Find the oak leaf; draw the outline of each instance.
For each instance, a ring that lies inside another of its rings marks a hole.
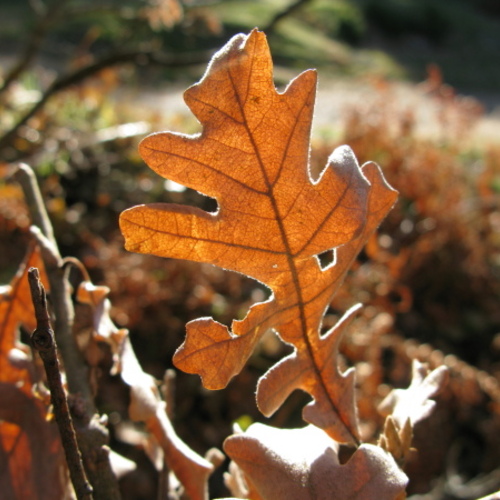
[[[403,465],[412,449],[411,445],[413,437],[413,428],[416,423],[430,416],[436,404],[431,398],[437,395],[448,381],[448,368],[442,364],[430,372],[427,366],[414,358],[412,365],[412,379],[410,385],[407,389],[393,389],[379,405],[378,409],[381,414],[387,417],[384,426],[383,432],[379,438],[378,444],[385,450],[392,454],[398,464]]]
[[[29,366],[27,358],[29,351],[28,346],[20,342],[18,329],[21,325],[30,332],[35,329],[36,323],[26,271],[31,267],[38,267],[43,270],[43,265],[38,247],[31,245],[15,276],[9,285],[0,287],[0,381],[14,383],[20,387],[33,382],[29,376],[29,372],[25,369]],[[42,275],[42,280],[47,283],[46,277]],[[32,390],[30,385],[28,391]]]
[[[448,379],[448,368],[444,365],[439,366],[430,372],[427,366],[414,358],[412,365],[412,377],[410,385],[407,389],[393,389],[379,405],[379,411],[384,415],[390,415],[401,430],[408,419],[412,425],[430,416],[436,404],[431,398],[437,395],[445,385]]]
[[[124,340],[128,335],[128,331],[117,327],[110,317],[111,303],[108,297],[110,290],[107,286],[99,285],[98,287],[88,280],[84,280],[78,285],[75,296],[78,302],[90,307],[90,318],[92,326],[92,335],[88,345],[86,347],[86,353],[87,361],[92,366],[98,362],[93,363],[89,358],[87,351],[94,352],[98,348],[93,348],[94,343],[103,342],[109,345],[113,358],[113,365],[110,371],[112,375],[119,373],[121,369],[120,362],[120,354]]]
[[[361,445],[344,465],[339,462],[338,453],[339,444],[312,425],[301,429],[278,429],[262,424],[252,424],[245,433],[235,434],[225,440],[224,449],[243,471],[247,481],[257,491],[258,497],[264,500],[280,499],[297,500],[343,500],[347,499],[366,500],[378,499],[393,500],[403,498],[408,479],[397,465],[392,456],[377,446],[366,444]]]
[[[353,396],[353,371],[341,374],[336,369],[337,346],[347,321],[323,336],[319,332],[323,315],[357,254],[395,201],[396,193],[386,183],[378,167],[372,163],[360,168],[351,150],[347,146],[335,150],[319,177],[313,180],[308,167],[311,126],[316,87],[316,73],[310,70],[303,73],[291,82],[283,93],[277,92],[273,84],[272,63],[265,35],[255,30],[247,36],[238,34],[214,57],[201,81],[185,92],[185,101],[204,127],[201,134],[190,136],[170,132],[151,135],[141,142],[140,151],[147,164],[162,176],[212,197],[218,202],[218,211],[210,214],[198,208],[171,204],[153,204],[134,207],[121,213],[120,224],[128,250],[213,264],[249,275],[272,289],[270,300],[252,306],[243,321],[233,321],[231,330],[210,318],[201,318],[188,323],[186,340],[173,357],[176,367],[190,373],[199,373],[207,389],[223,389],[234,375],[239,373],[262,335],[269,329],[276,330],[283,341],[294,346],[294,353],[273,369],[260,383],[257,392],[258,406],[265,415],[271,415],[293,389],[300,388],[310,393],[314,400],[304,413],[306,420],[322,428],[338,441],[359,443],[359,438]],[[335,261],[325,268],[321,267],[318,255],[335,248]]]

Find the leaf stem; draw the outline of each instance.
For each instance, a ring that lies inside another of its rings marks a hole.
[[[45,290],[40,280],[38,268],[29,268],[28,277],[37,324],[36,328],[31,336],[31,345],[39,354],[43,362],[51,395],[51,400],[56,421],[59,429],[72,483],[78,500],[93,500],[92,488],[86,477],[78,444],[65,392],[62,383],[56,343],[49,316]]]

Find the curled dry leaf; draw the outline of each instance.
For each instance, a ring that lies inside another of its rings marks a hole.
[[[390,453],[399,465],[403,466],[411,449],[413,434],[413,426],[418,422],[429,416],[433,410],[436,403],[430,399],[440,391],[448,379],[448,368],[443,365],[430,372],[426,365],[414,358],[412,366],[412,379],[410,385],[407,389],[395,389],[388,394],[378,407],[379,412],[387,417],[385,423],[383,432],[379,439],[379,446]]]
[[[412,379],[410,385],[407,389],[395,389],[389,393],[379,406],[379,411],[384,415],[390,415],[400,429],[404,428],[408,419],[413,425],[422,420],[430,415],[436,403],[431,398],[438,394],[446,382],[448,377],[448,368],[443,365],[436,368],[430,372],[426,365],[415,359],[412,365]]]
[[[228,468],[228,472],[224,472],[224,483],[228,490],[237,498],[250,498],[248,484],[244,476],[243,472],[234,461],[230,461]],[[259,500],[259,495],[255,494],[251,497]]]
[[[110,346],[113,357],[113,365],[111,369],[111,374],[116,374],[120,372],[120,354],[122,345],[124,340],[128,335],[128,331],[117,327],[110,317],[111,303],[108,297],[110,290],[107,286],[97,286],[89,281],[82,281],[78,287],[76,293],[76,300],[91,307],[92,313],[93,336],[92,340],[104,342]]]
[[[33,392],[33,385],[38,382],[28,347],[19,341],[19,325],[31,331],[37,326],[27,278],[27,270],[31,267],[36,267],[41,270],[41,279],[47,284],[38,247],[29,248],[28,254],[10,285],[0,288],[0,494],[1,498],[18,499],[36,498],[41,500],[59,498],[66,498],[70,486],[58,429],[54,421],[46,421],[49,417],[49,404]]]
[[[347,499],[366,500],[380,499],[393,500],[403,497],[408,480],[407,476],[399,469],[392,456],[377,446],[366,444],[361,445],[344,465],[339,463],[338,454],[339,443],[329,438],[324,432],[313,426],[308,426],[302,429],[277,429],[261,424],[253,424],[243,434],[236,434],[226,439],[224,446],[225,451],[239,466],[262,500],[286,499],[291,500],[343,500]]]
[[[324,336],[319,333],[324,313],[356,256],[395,201],[396,193],[386,183],[378,167],[370,163],[360,168],[351,150],[347,146],[335,150],[318,179],[311,179],[308,165],[311,127],[316,87],[316,73],[308,70],[292,81],[283,93],[277,92],[273,84],[272,63],[265,35],[255,30],[249,36],[237,35],[214,57],[203,79],[185,92],[185,101],[204,127],[201,135],[189,136],[167,132],[149,136],[141,143],[140,152],[149,166],[161,175],[216,199],[219,207],[217,213],[208,213],[194,207],[160,204],[138,206],[121,213],[120,224],[128,250],[213,264],[246,274],[267,285],[274,292],[269,300],[254,305],[243,320],[233,322],[230,329],[208,317],[188,322],[186,340],[174,355],[174,362],[181,370],[201,375],[205,388],[218,389],[225,387],[233,376],[240,372],[261,336],[269,329],[275,329],[284,341],[294,346],[294,354],[275,367],[260,383],[257,392],[258,406],[265,415],[272,415],[295,387],[307,391],[315,400],[303,413],[308,421],[326,430],[331,437],[339,441],[360,443],[353,397],[353,372],[341,374],[335,369],[338,342],[354,310],[348,313],[345,321]],[[335,248],[335,262],[325,268],[321,267],[318,255]]]
[[[207,480],[215,467],[210,462],[193,451],[177,436],[167,416],[164,403],[161,399],[155,379],[142,370],[130,343],[130,339],[126,337],[123,343],[121,357],[121,378],[131,387],[131,398],[129,413],[132,420],[145,422],[148,429],[155,437],[163,450],[167,464],[184,487],[191,500],[206,500],[208,496]]]
[[[398,428],[398,426],[390,414],[386,419],[383,432],[379,439],[378,445],[393,456],[396,462],[401,467],[403,467],[409,453],[410,453],[413,436],[413,429],[410,419],[406,420],[405,424],[402,428]]]
[[[83,281],[78,287],[76,296],[78,301],[91,306],[94,331],[94,340],[108,343],[111,347],[113,353],[114,361],[112,372],[119,372],[123,380],[131,389],[131,399],[129,409],[129,413],[132,420],[145,422],[150,432],[154,435],[162,450],[167,463],[193,500],[207,498],[207,480],[214,468],[211,463],[195,453],[177,436],[167,415],[165,405],[160,396],[155,378],[143,371],[135,355],[126,329],[119,329],[114,323],[109,315],[111,304],[108,298],[109,288],[104,286],[95,286],[89,281]]]

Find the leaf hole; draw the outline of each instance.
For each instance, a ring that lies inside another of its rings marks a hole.
[[[336,325],[339,320],[340,320],[341,316],[337,310],[330,306],[329,306],[324,314],[320,332],[322,336],[328,332],[332,327]]]
[[[203,271],[204,280],[192,289],[192,298],[193,304],[203,304],[202,314],[211,316],[217,321],[231,328],[233,320],[243,320],[249,312],[250,307],[257,303],[267,301],[273,293],[269,288],[256,280],[234,271],[224,270],[208,264],[203,264]]]
[[[331,249],[317,255],[317,257],[320,263],[321,269],[325,270],[327,268],[334,263],[335,259],[335,253],[333,249]]]
[[[357,449],[355,446],[345,444],[341,444],[340,443],[338,455],[340,465],[345,465],[350,459]]]
[[[254,279],[255,287],[251,293],[251,298],[254,303],[262,302],[266,302],[270,298],[272,294],[272,290],[266,286],[261,283],[257,282]]]

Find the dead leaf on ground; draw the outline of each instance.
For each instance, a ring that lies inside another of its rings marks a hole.
[[[155,437],[162,449],[168,466],[183,485],[191,500],[208,500],[208,478],[215,468],[212,464],[189,448],[177,435],[166,413],[165,404],[160,397],[157,385],[154,378],[143,371],[136,357],[128,336],[123,340],[121,356],[121,378],[131,387],[131,399],[129,409],[130,418],[134,421],[141,421],[145,423],[149,431]]]
[[[380,404],[378,409],[381,414],[387,417],[384,425],[384,429],[379,439],[379,445],[385,450],[392,454],[397,463],[403,466],[412,448],[413,432],[414,425],[431,414],[436,404],[431,398],[437,395],[447,382],[448,376],[448,368],[443,365],[430,371],[427,366],[414,358],[412,365],[412,379],[410,385],[407,389],[393,389]]]
[[[91,348],[93,342],[104,342],[109,345],[113,354],[113,366],[110,373],[118,373],[131,390],[129,413],[131,420],[144,422],[152,435],[154,444],[148,441],[149,437],[144,437],[143,444],[146,449],[153,448],[151,456],[156,452],[163,453],[160,463],[165,459],[169,467],[180,481],[193,500],[202,500],[207,498],[207,481],[214,468],[212,464],[189,448],[177,435],[166,413],[165,402],[161,399],[157,383],[153,377],[143,371],[135,355],[127,330],[118,328],[109,315],[111,304],[108,298],[109,288],[105,286],[97,286],[85,279],[77,288],[76,297],[79,302],[90,306],[93,333],[91,341],[87,344],[87,349]],[[158,443],[161,449],[159,452]]]
[[[397,423],[399,429],[403,429],[407,420],[413,425],[429,416],[436,404],[431,398],[437,395],[445,384],[448,378],[448,368],[443,365],[436,368],[430,371],[426,365],[415,359],[414,358],[412,366],[412,379],[410,385],[407,389],[395,389],[389,393],[385,399],[379,404],[379,411],[384,415],[391,415],[392,419]]]
[[[113,365],[110,372],[113,376],[121,371],[120,362],[120,354],[123,341],[128,336],[128,331],[117,327],[110,317],[111,303],[108,297],[110,290],[107,286],[96,286],[92,282],[85,280],[80,283],[76,291],[76,297],[77,301],[90,307],[93,334],[89,343],[86,347],[87,360],[91,366],[97,363],[99,357],[98,353],[94,356],[95,360],[89,358],[89,353],[93,353],[92,342],[103,342],[109,345],[113,358]]]
[[[396,193],[386,183],[378,167],[370,163],[360,168],[349,147],[336,149],[318,179],[311,179],[308,165],[311,125],[316,88],[316,72],[307,70],[291,82],[283,93],[277,92],[273,84],[272,63],[265,35],[255,30],[249,36],[237,35],[214,57],[203,79],[185,92],[185,101],[204,127],[201,135],[191,136],[167,132],[151,135],[141,142],[140,151],[147,164],[162,176],[201,192],[218,200],[218,211],[212,214],[190,206],[158,204],[136,206],[121,213],[120,224],[128,250],[213,264],[246,274],[267,285],[274,293],[268,301],[254,305],[242,321],[233,321],[231,330],[210,318],[202,318],[187,323],[187,339],[175,354],[174,363],[183,371],[200,374],[207,389],[224,388],[233,376],[240,372],[258,340],[268,329],[275,329],[284,341],[294,346],[296,353],[278,365],[258,387],[257,400],[262,413],[272,415],[294,387],[307,391],[315,399],[303,415],[308,421],[323,428],[335,439],[345,442],[360,442],[353,399],[353,372],[341,374],[336,369],[336,349],[344,328],[344,323],[324,336],[319,335],[324,313],[356,256],[395,201]],[[336,248],[334,263],[322,269],[317,255]],[[284,398],[281,385],[286,377],[287,383]]]
[[[290,500],[371,500],[376,499],[395,500],[403,496],[408,480],[407,476],[399,469],[392,456],[377,446],[364,444],[357,449],[346,464],[339,464],[338,453],[339,444],[312,425],[301,429],[278,429],[262,424],[253,424],[243,433],[233,435],[226,439],[224,446],[225,451],[238,465],[263,500],[285,499]]]

